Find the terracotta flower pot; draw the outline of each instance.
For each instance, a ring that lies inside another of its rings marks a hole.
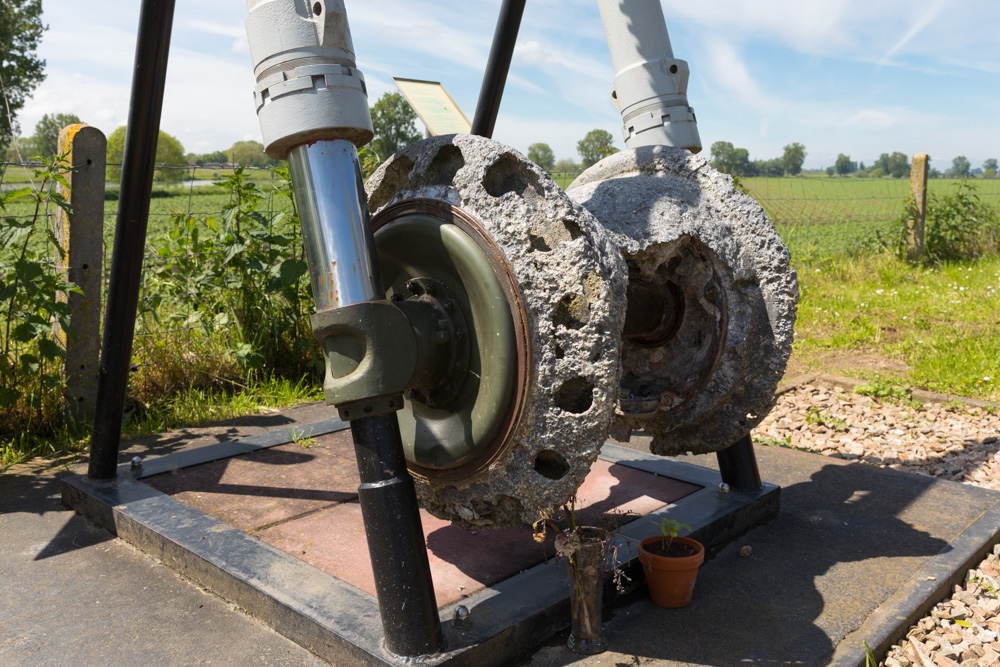
[[[638,556],[646,576],[651,599],[658,606],[669,608],[683,607],[690,603],[698,570],[704,559],[704,546],[696,540],[686,537],[674,537],[674,542],[688,545],[696,549],[696,554],[680,557],[671,557],[654,554],[647,549],[647,545],[661,542],[663,538],[659,536],[645,538],[640,544]]]

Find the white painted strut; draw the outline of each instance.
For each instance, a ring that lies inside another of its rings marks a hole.
[[[248,0],[246,26],[256,82],[254,98],[267,155],[279,159],[286,159],[290,148],[313,141],[343,139],[362,147],[373,135],[364,77],[356,65],[352,41],[343,0]]]
[[[612,97],[623,118],[623,137],[627,148],[660,145],[681,147],[698,154],[702,147],[693,110],[688,104],[686,92],[689,75],[688,63],[674,58],[659,0],[597,0],[615,73]]]

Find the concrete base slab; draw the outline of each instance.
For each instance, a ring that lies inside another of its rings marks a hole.
[[[684,609],[659,609],[641,595],[618,605],[604,628],[612,650],[599,656],[581,658],[566,651],[562,635],[516,665],[536,667],[612,665],[655,665],[659,667],[731,667],[735,665],[795,665],[853,667],[865,664],[864,643],[879,657],[934,605],[946,596],[1000,539],[1000,494],[979,488],[783,448],[756,447],[761,475],[781,485],[781,515],[758,525],[710,554],[699,575],[692,604]],[[681,458],[706,467],[715,466],[713,455]],[[741,555],[741,548],[749,546],[750,555]]]
[[[369,573],[359,513],[350,497],[356,484],[342,423],[332,420],[286,430],[158,458],[136,472],[124,467],[112,483],[95,483],[80,475],[63,481],[63,501],[100,525],[165,562],[189,578],[226,598],[324,659],[353,664],[398,664],[382,647],[382,631]],[[428,544],[435,559],[451,568],[436,576],[447,650],[425,664],[499,665],[530,649],[568,624],[568,586],[564,569],[543,563],[508,558],[523,544],[528,555],[535,546],[527,532],[483,539],[425,516]],[[581,493],[593,512],[624,507],[653,518],[674,517],[694,527],[693,535],[712,548],[778,511],[778,486],[769,484],[756,493],[735,493],[722,500],[716,497],[719,474],[702,467],[609,445]],[[495,557],[498,546],[504,548],[500,562],[516,562],[520,572],[499,572],[483,558],[462,558],[474,545]],[[647,520],[626,524],[622,538],[637,541],[659,531]],[[448,624],[459,602],[469,608],[474,622],[460,631]],[[634,550],[620,549],[620,565],[633,569]],[[302,446],[304,432],[318,445]],[[296,470],[312,461],[313,469]],[[328,537],[316,545],[317,535]]]

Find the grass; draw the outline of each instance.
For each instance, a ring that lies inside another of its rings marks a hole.
[[[974,263],[948,264],[931,269],[913,266],[887,255],[833,259],[823,265],[799,268],[801,295],[794,348],[796,357],[808,365],[833,349],[870,353],[907,365],[908,369],[900,375],[889,371],[863,370],[857,374],[874,382],[904,384],[933,391],[995,401],[1000,400],[1000,258],[984,258]]]
[[[270,377],[241,387],[231,384],[229,388],[204,388],[194,387],[146,402],[129,401],[126,406],[126,418],[123,425],[122,438],[128,439],[226,420],[322,399],[322,389],[320,385],[305,379],[296,382],[283,378]],[[68,426],[57,432],[42,436],[27,434],[12,438],[0,440],[0,472],[12,465],[36,456],[56,457],[84,452],[89,444],[89,430],[85,427]]]

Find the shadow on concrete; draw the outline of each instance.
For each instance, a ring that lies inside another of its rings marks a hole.
[[[688,608],[669,610],[655,607],[645,599],[615,611],[606,628],[613,650],[618,636],[633,658],[618,665],[644,664],[649,658],[676,664],[728,667],[741,664],[778,665],[821,665],[842,638],[854,630],[864,618],[907,580],[919,563],[947,548],[947,541],[931,534],[942,522],[929,515],[919,528],[898,517],[936,481],[909,475],[892,475],[866,465],[824,465],[808,479],[782,489],[782,512],[711,555],[700,573],[693,602]],[[536,656],[531,665],[566,665],[576,658],[563,649],[551,648]],[[752,545],[750,557],[738,556],[741,545]]]

